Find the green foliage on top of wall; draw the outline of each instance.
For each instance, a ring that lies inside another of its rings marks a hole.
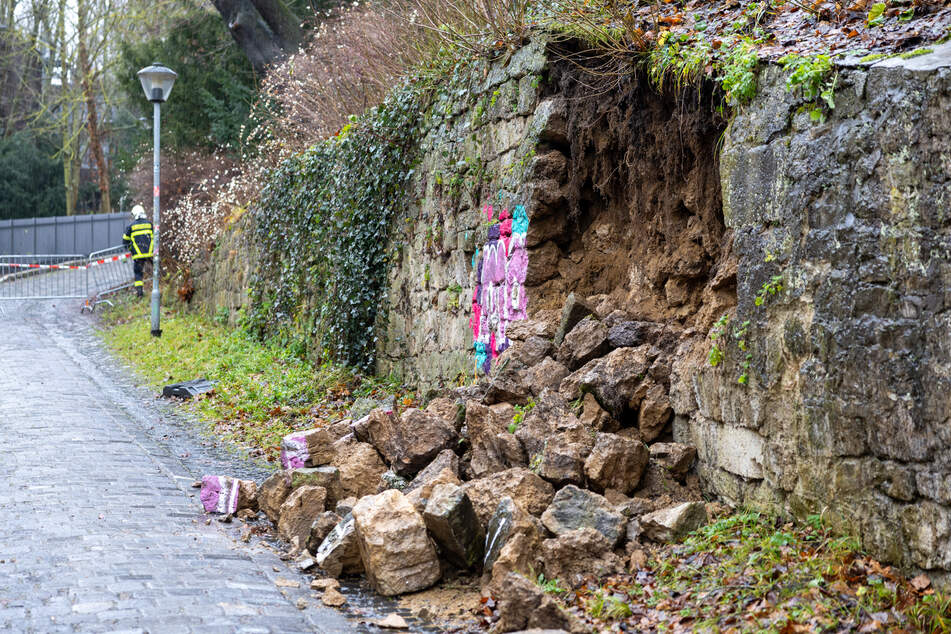
[[[262,258],[252,283],[251,304],[247,325],[260,336],[279,341],[322,362],[333,361],[367,369],[375,363],[378,314],[383,303],[389,255],[386,251],[392,222],[407,205],[407,187],[418,157],[417,142],[429,92],[407,82],[376,108],[353,120],[337,137],[330,138],[285,161],[272,174],[256,210],[252,239]]]

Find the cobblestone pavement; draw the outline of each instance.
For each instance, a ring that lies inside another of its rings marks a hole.
[[[352,632],[356,624],[337,612],[319,606],[300,576],[301,589],[277,587],[275,580],[294,574],[273,552],[236,543],[234,531],[214,521],[208,525],[192,486],[196,469],[229,468],[211,452],[190,463],[173,443],[165,443],[161,417],[103,367],[109,361],[93,342],[87,316],[82,324],[64,307],[54,309],[38,304],[0,305],[0,531],[0,631],[27,632],[277,632]],[[295,602],[304,597],[310,607],[299,611]]]

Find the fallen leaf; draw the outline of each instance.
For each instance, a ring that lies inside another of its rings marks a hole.
[[[928,588],[932,584],[930,579],[926,574],[922,574],[917,576],[910,580],[910,584],[916,591],[921,592]]]

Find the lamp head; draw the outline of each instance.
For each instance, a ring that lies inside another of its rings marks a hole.
[[[165,102],[168,98],[178,74],[158,62],[153,64],[141,70],[137,73],[146,96],[149,101],[158,103]]]

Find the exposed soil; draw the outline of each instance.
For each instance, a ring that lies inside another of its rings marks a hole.
[[[577,55],[555,54],[567,59],[553,64],[547,86],[549,93],[565,100],[565,125],[544,137],[535,174],[539,181],[536,196],[536,242],[550,237],[531,254],[536,268],[530,275],[532,312],[559,308],[570,291],[583,296],[604,295],[605,312],[620,308],[636,319],[660,322],[675,321],[685,327],[709,325],[715,317],[735,303],[735,274],[730,269],[727,237],[722,216],[717,145],[727,123],[717,111],[718,100],[710,83],[675,95],[672,91],[657,92],[636,74],[600,79],[580,68]]]
[[[478,577],[458,577],[451,580],[445,580],[435,587],[428,590],[401,597],[399,603],[400,608],[408,610],[416,617],[452,631],[473,631],[479,629],[475,617],[481,606],[480,600],[481,594]]]

